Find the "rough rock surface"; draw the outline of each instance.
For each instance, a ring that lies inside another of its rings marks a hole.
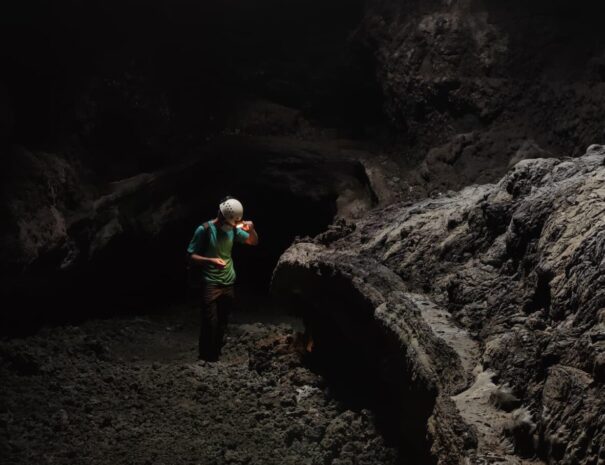
[[[428,1],[367,0],[365,16],[356,35],[375,56],[377,80],[383,91],[385,109],[402,144],[397,154],[399,158],[415,159],[420,165],[413,173],[402,178],[402,187],[410,186],[421,193],[461,188],[471,183],[494,182],[502,176],[510,165],[522,159],[544,156],[578,156],[589,144],[602,141],[603,134],[601,122],[605,116],[603,74],[605,36],[598,27],[602,6],[597,1],[586,1],[581,8],[567,0],[526,2],[515,0],[504,3],[490,0]]]
[[[301,302],[300,310],[317,337],[318,350],[332,338],[363,347],[374,364],[400,363],[380,380],[401,376],[401,388],[390,401],[402,404],[402,441],[416,440],[428,431],[427,451],[441,463],[459,463],[465,456],[473,463],[497,462],[514,463],[533,457],[569,464],[595,464],[605,460],[605,393],[603,371],[605,347],[605,147],[592,145],[584,156],[574,159],[540,158],[518,162],[498,183],[472,187],[413,204],[397,203],[376,210],[354,225],[343,225],[338,233],[293,245],[282,257],[273,276],[273,288],[277,295]],[[406,428],[411,412],[418,425],[414,436]]]
[[[18,464],[45,463],[68,464],[326,464],[395,464],[397,449],[387,447],[375,428],[373,415],[367,410],[353,411],[326,395],[324,381],[301,364],[301,354],[293,328],[286,324],[241,323],[232,325],[222,359],[216,363],[193,362],[196,349],[196,327],[190,315],[172,317],[90,321],[83,325],[46,329],[31,337],[0,342],[0,454],[3,463]]]

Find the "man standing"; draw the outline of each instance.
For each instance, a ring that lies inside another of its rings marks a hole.
[[[208,361],[218,361],[222,345],[224,333],[228,322],[228,316],[234,301],[234,286],[236,275],[231,254],[234,241],[250,245],[257,245],[259,239],[252,221],[242,221],[243,215],[243,206],[237,199],[227,197],[220,202],[217,217],[199,226],[196,230],[187,250],[189,255],[190,266],[200,271],[201,297],[201,322],[199,338],[199,358]]]

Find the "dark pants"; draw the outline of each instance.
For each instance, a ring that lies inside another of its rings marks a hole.
[[[233,286],[221,286],[206,284],[201,289],[201,309],[200,313],[201,319],[199,338],[199,358],[208,361],[217,361],[219,357],[223,343],[223,338],[228,322],[229,315],[234,305],[235,294]]]

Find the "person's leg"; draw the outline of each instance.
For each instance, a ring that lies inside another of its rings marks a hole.
[[[202,293],[201,317],[199,339],[199,358],[208,361],[217,361],[219,353],[218,351],[219,343],[219,327],[218,294],[215,286],[205,286]]]
[[[217,299],[218,309],[217,311],[218,315],[218,329],[217,352],[220,354],[224,341],[224,337],[228,324],[230,314],[234,307],[235,299],[235,295],[233,286],[229,286],[221,289],[221,296]]]

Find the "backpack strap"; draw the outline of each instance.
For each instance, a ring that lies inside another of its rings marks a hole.
[[[208,250],[210,243],[210,222],[208,221],[202,224],[202,225],[204,229],[204,232],[202,240],[202,245],[201,252],[205,254]]]
[[[202,281],[201,268],[200,266],[196,266],[190,259],[190,255],[188,252],[186,261],[187,279],[189,288],[194,289],[199,289]],[[210,244],[210,223],[209,221],[202,224],[203,229],[204,227],[203,233],[201,247],[198,251],[202,254],[206,254]]]
[[[205,254],[209,248],[210,242],[210,231],[209,233],[210,225],[209,221],[202,224],[203,229],[204,227],[202,238],[201,248],[199,250],[200,254]],[[187,269],[191,268],[190,254],[187,252],[186,257]]]

